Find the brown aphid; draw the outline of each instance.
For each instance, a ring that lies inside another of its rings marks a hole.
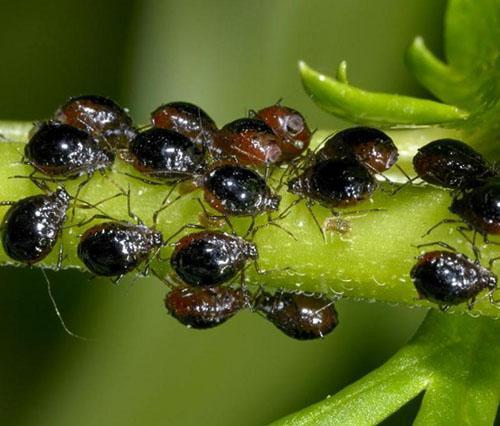
[[[418,176],[423,180],[431,184],[447,188],[464,190],[482,185],[486,179],[494,175],[494,171],[481,154],[477,152],[471,147],[460,141],[452,139],[440,139],[431,142],[420,148],[413,159],[413,166]]]
[[[358,161],[375,173],[381,173],[387,170],[395,164],[399,156],[397,148],[390,137],[386,134],[378,129],[367,127],[354,127],[340,131],[326,141],[323,147],[318,151],[317,156],[318,160],[350,158],[354,157]]]
[[[263,109],[257,112],[256,117],[264,121],[274,132],[278,138],[278,144],[282,152],[279,162],[288,162],[301,155],[309,146],[311,140],[312,134],[307,124],[305,119],[300,112],[288,107],[277,104]]]
[[[151,113],[151,121],[154,127],[169,129],[182,134],[190,139],[197,144],[210,148],[213,144],[214,139],[218,129],[213,119],[203,110],[199,107],[191,103],[185,102],[173,102],[162,105]]]
[[[58,121],[83,130],[98,138],[102,138],[110,147],[115,148],[124,149],[128,147],[128,143],[135,137],[136,131],[133,126],[132,120],[127,111],[110,99],[102,96],[92,95],[86,95],[71,98],[55,112],[54,118]]]
[[[482,234],[500,235],[500,178],[495,178],[489,180],[485,185],[466,191],[455,196],[450,207],[450,211],[460,216],[465,223],[475,230]]]
[[[165,298],[165,306],[169,314],[188,327],[198,329],[205,329],[217,326],[227,321],[248,304],[247,298],[241,289],[234,289],[230,287],[212,287],[198,288],[186,286],[179,286],[170,291]]]
[[[323,337],[333,331],[338,324],[338,316],[332,302],[322,297],[309,295],[298,293],[278,292],[274,294],[262,292],[257,296],[253,307],[264,314],[268,320],[287,335],[298,340],[309,340]]]
[[[282,152],[276,136],[270,127],[261,120],[253,118],[242,118],[227,124],[220,130],[216,137],[211,151],[214,157],[222,159],[232,159],[243,165],[265,166],[274,164],[280,161]]]

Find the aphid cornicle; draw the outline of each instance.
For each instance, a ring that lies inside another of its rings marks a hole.
[[[475,230],[482,234],[500,235],[500,178],[492,178],[483,185],[458,194],[454,197],[450,207],[450,211],[460,216],[465,223]]]
[[[479,263],[470,261],[465,255],[448,251],[431,251],[420,256],[409,274],[420,296],[443,307],[454,305],[469,301],[472,303],[477,295],[484,289],[495,290],[498,278],[489,270],[483,267]]]
[[[247,261],[257,259],[258,255],[256,246],[240,237],[216,231],[203,231],[189,234],[181,238],[176,244],[170,260],[171,265],[176,274],[185,284],[193,286],[213,286],[221,284],[230,280],[243,270]]]
[[[236,216],[252,216],[264,212],[277,210],[281,199],[279,195],[274,194],[261,176],[253,170],[238,165],[230,164],[223,165],[214,167],[209,173],[202,178],[203,182],[204,196],[205,200],[216,210],[221,213]]]
[[[225,322],[232,317],[247,305],[248,301],[243,290],[225,286],[207,287],[199,287],[179,286],[170,291],[165,298],[165,306],[169,314],[186,326],[197,329],[205,329],[217,326]]]
[[[331,159],[354,158],[375,173],[381,173],[387,170],[395,164],[399,156],[398,151],[391,138],[385,133],[378,129],[367,127],[354,127],[340,131],[328,139],[323,146],[317,153],[316,156],[319,161]]]
[[[217,158],[234,160],[243,165],[266,166],[279,162],[282,154],[277,138],[272,129],[262,120],[251,118],[242,118],[227,124],[219,131],[213,145],[211,152],[213,156]]]
[[[281,149],[281,153],[280,162],[285,162],[290,161],[299,156],[308,148],[310,143],[312,134],[307,124],[305,119],[300,112],[288,107],[277,104],[260,110],[256,113],[256,117],[262,120],[273,130],[277,137],[278,144]]]
[[[218,129],[212,118],[203,110],[194,104],[186,102],[172,102],[167,104],[162,105],[151,113],[151,122],[154,127],[161,128],[170,129],[182,134],[197,144],[209,148],[213,145],[213,142]]]
[[[88,133],[75,127],[55,122],[48,122],[40,125],[36,130],[25,147],[24,154],[27,161],[38,171],[49,176],[75,177],[85,173],[89,175],[98,170],[109,168],[114,160],[114,154],[103,146]]]
[[[184,179],[201,172],[205,166],[205,153],[204,149],[182,134],[172,130],[160,128],[152,128],[138,134],[136,138],[130,143],[130,152],[133,166],[140,172],[148,176],[168,180],[175,180]]]
[[[161,248],[163,244],[163,238],[161,233],[145,226],[122,222],[104,222],[93,226],[85,231],[81,236],[77,251],[79,258],[92,273],[99,276],[113,276],[120,277],[134,270],[142,263],[151,258],[155,250]]]
[[[14,260],[31,265],[44,259],[53,249],[58,239],[61,234],[70,200],[70,196],[62,187],[51,193],[31,196],[12,203],[4,217],[1,229],[3,247],[7,255]]]
[[[263,292],[258,294],[254,303],[254,308],[265,315],[268,320],[287,335],[298,340],[309,340],[323,337],[333,331],[338,324],[338,315],[331,301],[327,300],[323,297],[308,295],[300,293],[296,293],[278,292],[274,294]]]
[[[413,165],[418,177],[431,184],[447,188],[456,189],[466,189],[481,185],[487,178],[491,177],[494,173],[491,167],[482,156],[468,145],[460,141],[452,139],[440,139],[429,143],[419,149],[413,160]]]
[[[91,95],[85,95],[71,98],[57,110],[54,116],[55,120],[83,130],[91,134],[104,142],[113,148],[127,148],[128,144],[136,135],[136,131],[133,126],[132,120],[126,111],[112,100],[103,96]]]
[[[350,158],[332,159],[317,162],[308,168],[299,176],[293,179],[288,182],[288,191],[295,194],[317,201],[326,207],[341,207],[353,205],[362,200],[369,198],[375,190],[377,186],[375,179],[368,169],[355,160]]]

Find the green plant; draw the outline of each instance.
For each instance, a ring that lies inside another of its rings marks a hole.
[[[333,234],[325,246],[305,208],[299,207],[283,222],[283,226],[292,229],[300,243],[295,242],[277,229],[270,229],[258,235],[262,267],[271,269],[293,264],[295,269],[294,275],[276,273],[268,276],[265,284],[269,286],[340,293],[347,297],[430,306],[427,302],[415,301],[415,292],[409,280],[408,272],[418,251],[411,245],[423,242],[421,235],[432,225],[448,214],[449,194],[433,188],[409,187],[393,198],[381,193],[377,193],[372,207],[381,207],[387,210],[353,219],[353,231],[348,242]],[[357,122],[381,123],[387,125],[404,124],[408,127],[430,123],[447,123],[440,127],[397,130],[390,131],[403,154],[401,164],[409,171],[408,165],[416,147],[432,139],[447,135],[459,135],[482,151],[498,158],[498,147],[488,141],[498,137],[498,124],[494,119],[498,112],[498,57],[494,42],[498,39],[498,12],[494,1],[477,3],[453,1],[448,16],[448,29],[454,20],[455,35],[447,35],[447,43],[451,39],[457,40],[452,50],[455,60],[449,56],[450,66],[440,63],[417,41],[410,50],[409,61],[420,80],[444,100],[457,106],[445,106],[437,103],[387,95],[373,97],[365,92],[353,91],[352,102],[330,109],[336,113]],[[4,184],[0,193],[1,199],[19,198],[35,191],[29,181],[5,180],[8,176],[28,173],[28,169],[16,163],[21,156],[22,145],[26,140],[31,124],[2,123],[0,130],[7,142],[1,146],[4,163],[13,165],[1,171]],[[186,222],[196,221],[197,204],[188,198],[162,216],[161,228],[168,236]],[[145,188],[118,175],[112,176],[121,182],[130,183],[137,194],[133,202],[135,211],[148,220],[162,192],[161,188]],[[339,95],[335,89],[322,83],[320,75],[302,66],[305,85],[325,109],[335,104],[329,96]],[[106,178],[96,177],[81,195],[90,201],[96,201],[115,190]],[[74,255],[77,231],[66,233],[64,238],[65,250],[69,255],[65,267],[81,267]],[[458,241],[459,235],[449,236],[444,229],[432,235],[432,240],[445,239],[461,250],[469,252],[468,246]],[[494,317],[498,316],[498,311],[485,300],[476,305],[475,312]],[[125,217],[124,202],[117,200],[105,207],[110,214]],[[339,79],[343,85],[338,90],[348,89],[345,70],[342,66]],[[493,254],[492,247],[484,247],[482,252],[485,260]],[[329,131],[318,132],[315,143],[319,143]],[[480,22],[463,23],[464,18],[479,17]],[[470,4],[481,10],[474,13],[463,9]],[[56,258],[50,256],[44,266],[53,266]],[[322,220],[325,216],[325,212],[320,207],[315,211]],[[263,278],[250,275],[251,281],[260,283]],[[404,115],[394,116],[394,109],[405,111]],[[312,85],[316,77],[318,81],[315,92],[307,82]],[[125,164],[119,164],[117,170],[129,170]],[[478,44],[482,47],[479,59],[475,49]],[[491,28],[491,33],[475,35],[479,32],[485,33],[484,28]],[[416,225],[409,227],[408,220],[410,216]],[[0,259],[5,264],[8,260],[2,252]],[[484,17],[494,21],[485,26]],[[469,55],[468,61],[456,59]],[[284,205],[292,199],[286,195]],[[245,227],[246,221],[241,221],[238,226]],[[469,38],[475,41],[470,48]],[[452,317],[446,316],[446,320],[453,321]]]

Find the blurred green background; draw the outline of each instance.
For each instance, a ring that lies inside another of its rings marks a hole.
[[[4,345],[0,355],[0,421],[2,425],[261,425],[327,397],[382,363],[410,337],[423,317],[424,312],[401,307],[345,302],[337,304],[342,324],[328,339],[316,342],[297,342],[287,338],[257,315],[244,313],[218,329],[201,332],[186,329],[165,315],[162,303],[165,290],[158,282],[146,279],[114,286],[106,280],[88,280],[88,276],[70,271],[50,274],[58,304],[71,329],[94,340],[83,342],[65,335],[50,304],[40,271],[5,268],[0,270],[0,338]],[[1,0],[0,51],[0,119],[43,120],[70,95],[93,93],[106,95],[129,107],[137,121],[146,122],[149,112],[162,102],[184,99],[201,105],[220,125],[245,114],[249,108],[260,108],[279,99],[305,113],[312,127],[331,128],[345,125],[317,109],[303,93],[295,66],[299,58],[330,74],[340,60],[347,59],[350,82],[372,90],[425,95],[405,70],[402,54],[414,35],[422,33],[431,49],[440,53],[444,0],[269,0],[265,1],[221,0],[145,1],[119,0],[73,2],[28,0],[12,2]],[[385,423],[410,424],[415,402]]]

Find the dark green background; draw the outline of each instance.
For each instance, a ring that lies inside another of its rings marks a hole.
[[[424,314],[401,307],[339,302],[341,325],[335,334],[320,342],[293,342],[257,316],[245,312],[218,329],[202,332],[187,330],[165,315],[161,302],[165,291],[157,281],[145,280],[114,286],[106,280],[89,281],[86,275],[70,272],[51,273],[55,295],[68,325],[75,331],[96,340],[81,342],[63,333],[48,298],[40,271],[3,268],[0,272],[0,340],[0,421],[2,425],[261,425],[330,395],[383,362],[409,338]],[[94,1],[1,1],[0,37],[0,119],[44,119],[70,95],[93,93],[108,95],[128,107],[139,122],[146,122],[148,113],[163,101],[189,100],[202,106],[221,124],[279,99],[304,112],[312,127],[331,128],[344,125],[315,108],[302,91],[295,64],[300,58],[331,74],[340,60],[347,59],[350,82],[372,90],[425,95],[405,70],[403,52],[414,35],[422,33],[431,49],[440,53],[444,0],[272,0]],[[408,424],[412,406],[391,420],[395,424]]]

